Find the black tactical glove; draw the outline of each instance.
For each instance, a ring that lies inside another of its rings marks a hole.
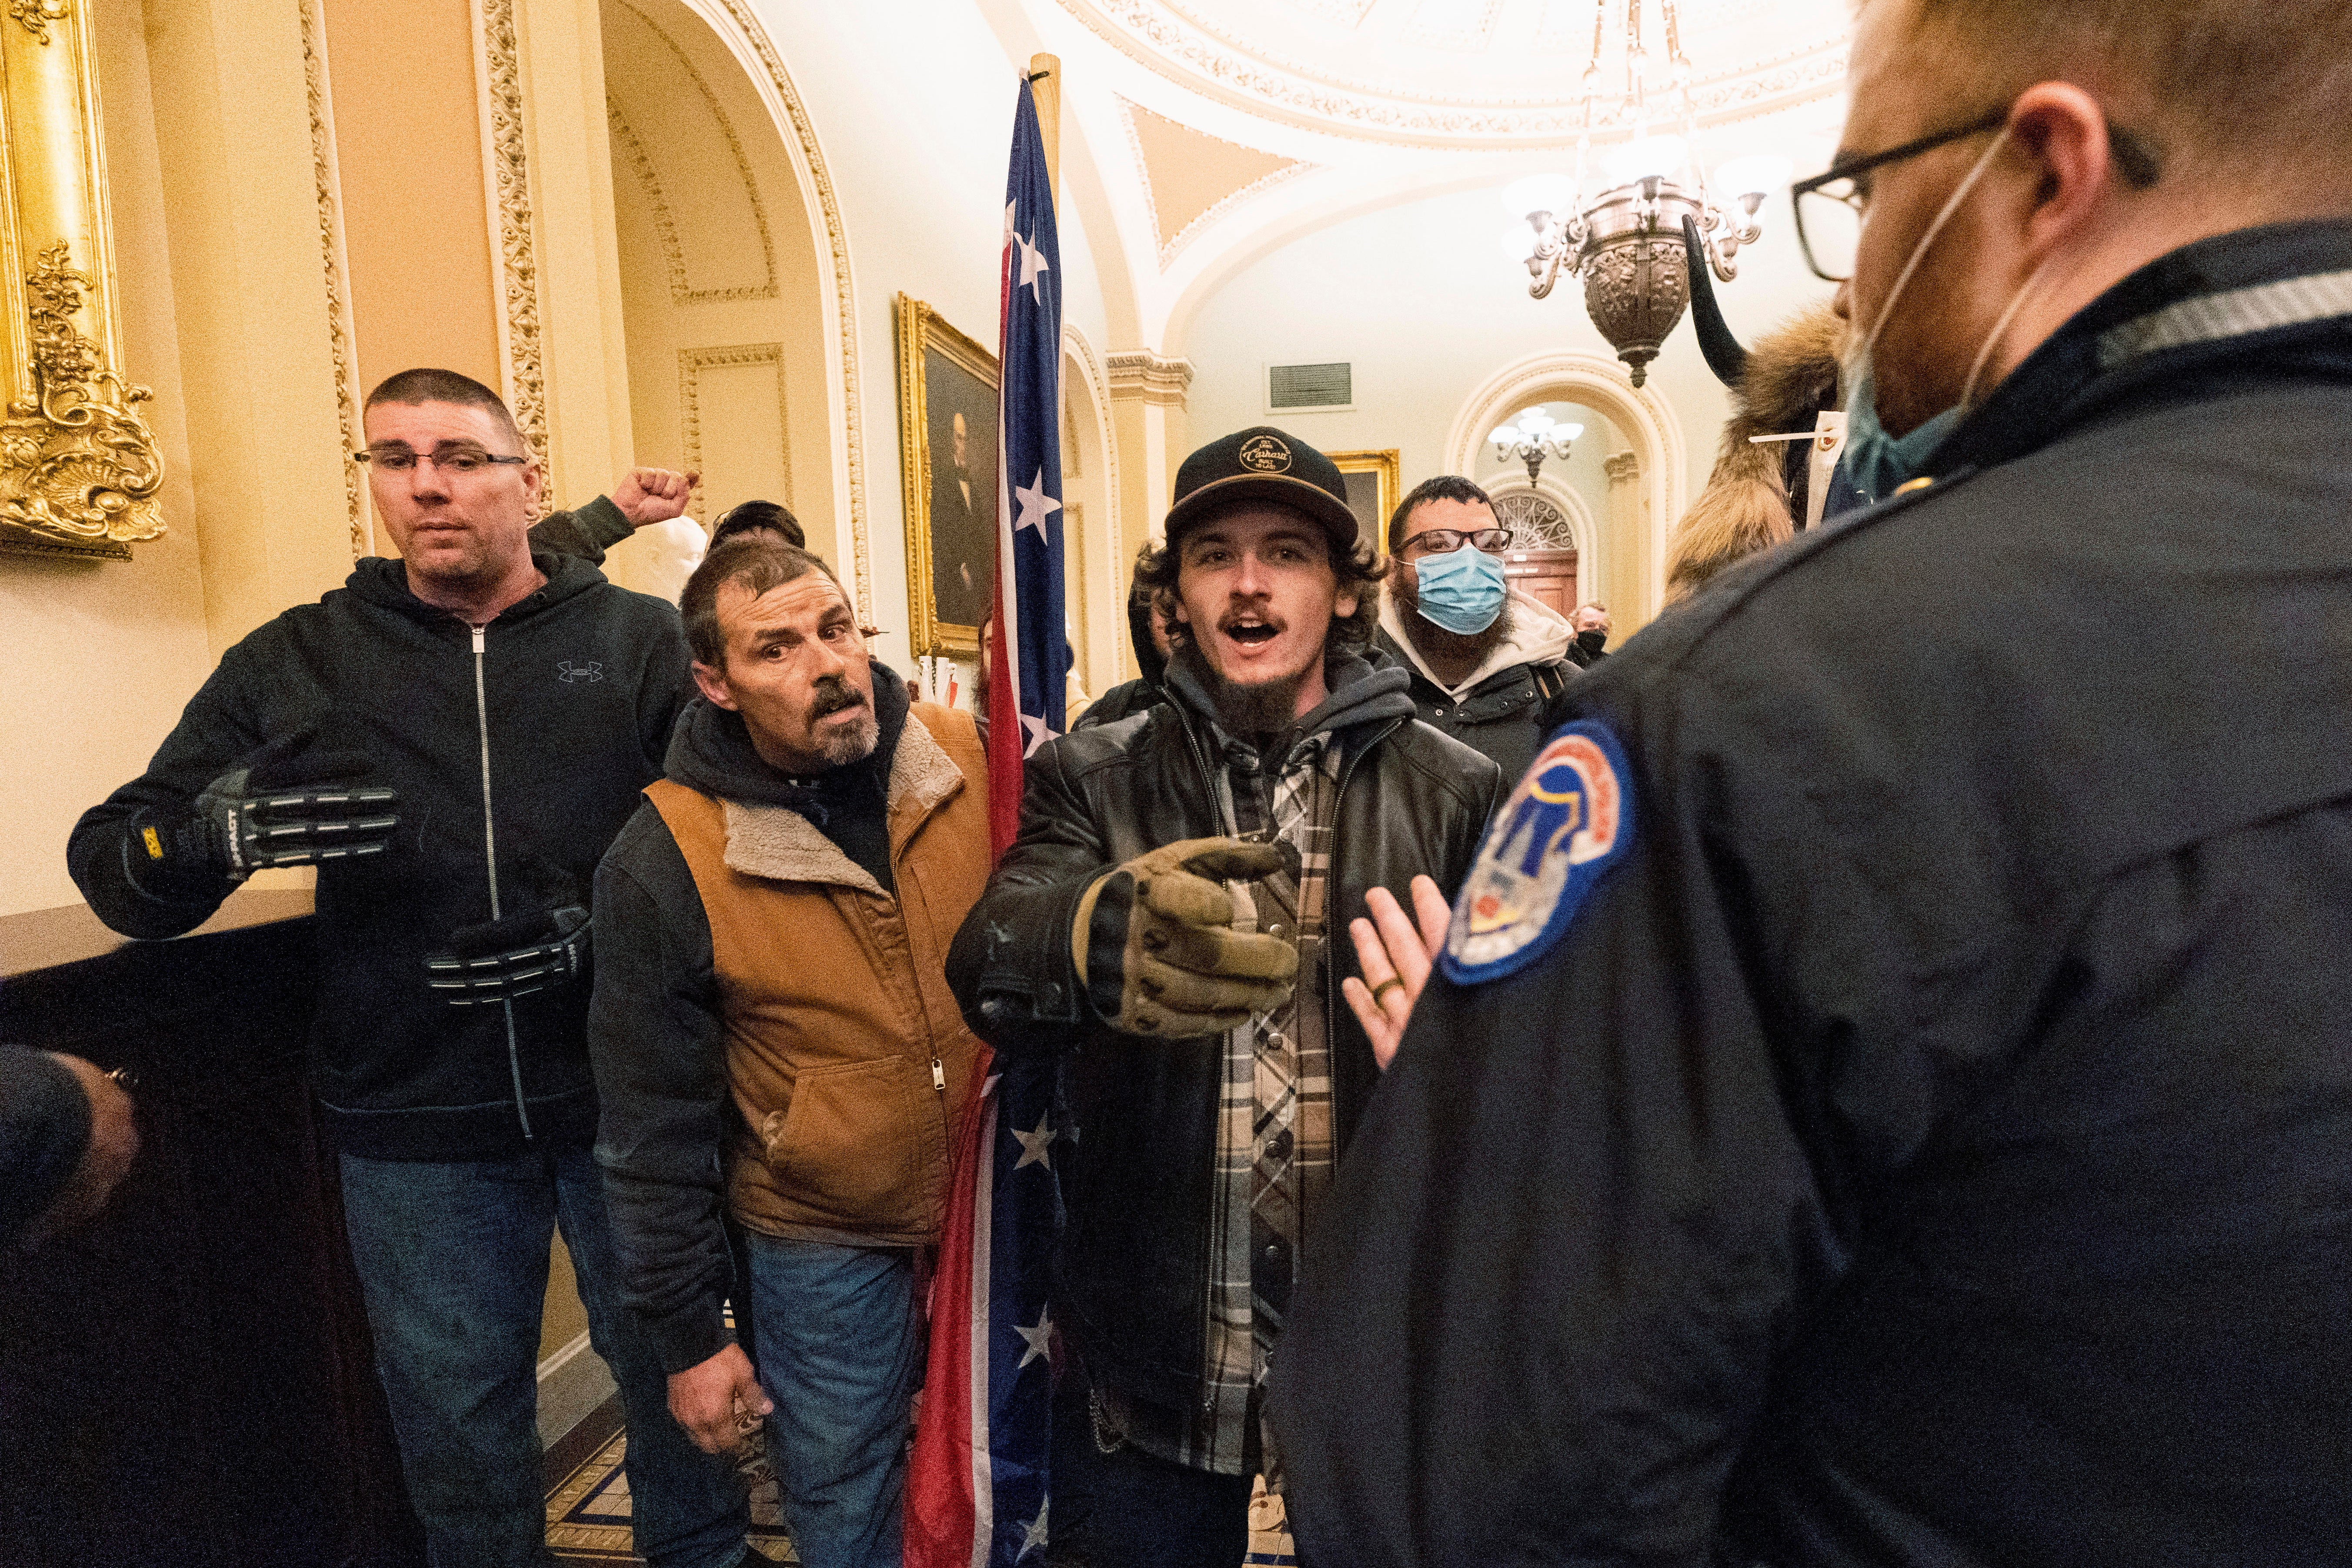
[[[1217,837],[1179,841],[1130,860],[1090,887],[1078,904],[1072,930],[1075,965],[1099,1016],[1119,1031],[1163,1038],[1188,1038],[1224,1033],[1285,1001],[1294,987],[1298,958],[1294,942],[1279,935],[1234,931],[1233,900],[1220,881],[1255,879],[1283,867],[1284,856],[1276,845]]]
[[[587,909],[574,904],[551,910],[544,909],[466,927],[454,933],[448,952],[426,955],[427,984],[455,1006],[506,1001],[540,991],[567,986],[585,979],[589,967],[592,921]]]
[[[367,782],[371,765],[367,756],[354,752],[310,750],[312,735],[307,731],[273,743],[210,782],[187,808],[155,816],[139,825],[131,861],[173,881],[197,882],[219,879],[240,883],[257,868],[319,862],[383,852],[398,823],[394,791]]]

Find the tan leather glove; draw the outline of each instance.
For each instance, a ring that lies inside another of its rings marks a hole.
[[[1222,1034],[1281,1004],[1294,988],[1297,966],[1297,948],[1286,937],[1233,931],[1234,903],[1221,881],[1257,879],[1282,867],[1279,847],[1223,837],[1173,842],[1130,860],[1088,888],[1072,922],[1074,964],[1097,1012],[1116,1029],[1151,1037],[1179,1039]]]

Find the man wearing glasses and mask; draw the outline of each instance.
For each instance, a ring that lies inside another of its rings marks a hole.
[[[1424,481],[1405,497],[1389,521],[1389,547],[1392,559],[1374,645],[1407,669],[1418,718],[1490,757],[1507,780],[1523,774],[1544,739],[1559,724],[1561,700],[1577,670],[1566,661],[1573,634],[1567,620],[1539,600],[1509,589],[1503,564],[1512,532],[1497,523],[1485,490],[1465,478],[1446,474]]]
[[[559,1226],[576,1270],[593,1345],[613,1370],[628,1410],[630,1491],[637,1552],[664,1568],[730,1568],[745,1557],[746,1499],[728,1469],[697,1449],[667,1412],[664,1369],[625,1310],[593,1144],[599,1109],[586,1047],[589,888],[597,861],[659,771],[670,728],[689,693],[687,645],[674,608],[612,585],[583,560],[533,550],[527,531],[543,481],[507,409],[489,388],[449,371],[415,370],[380,384],[364,408],[370,492],[402,559],[362,559],[343,588],[281,615],[229,649],[143,774],[85,815],[68,842],[69,868],[96,912],[125,935],[163,939],[191,930],[257,868],[317,864],[318,993],[310,1070],[338,1155],[345,1218],[409,1489],[435,1562],[499,1566],[546,1562],[534,1376],[551,1235]],[[623,500],[682,507],[686,477],[649,473],[623,486]]]
[[[1395,1065],[1354,1143],[1275,1373],[1300,1555],[1320,1563],[1833,1565],[2336,1563],[2352,1531],[2352,12],[2336,0],[1872,1],[1860,10],[1836,187],[1854,204],[1842,256],[1807,207],[1805,240],[1855,328],[1850,413],[1888,465],[1892,498],[1735,569],[1570,689],[1573,721],[1501,807]],[[2229,629],[2192,667],[2171,646],[2192,616]]]

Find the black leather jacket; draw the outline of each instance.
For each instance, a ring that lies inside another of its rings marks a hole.
[[[950,948],[948,979],[972,1027],[1001,1050],[1058,1053],[1064,1126],[1053,1155],[1066,1215],[1055,1258],[1055,1318],[1077,1339],[1092,1375],[1160,1407],[1184,1407],[1200,1391],[1212,1180],[1223,1039],[1152,1040],[1110,1031],[1087,1005],[1071,958],[1071,923],[1082,892],[1096,879],[1160,844],[1230,833],[1213,789],[1214,731],[1182,697],[1172,697],[1123,721],[1054,739],[1028,761],[1021,831]],[[1385,886],[1403,897],[1413,875],[1428,873],[1450,897],[1469,868],[1499,782],[1494,763],[1417,720],[1376,719],[1349,731],[1335,825],[1327,985],[1337,1131],[1343,1150],[1379,1076],[1367,1040],[1339,995],[1339,979],[1360,970],[1344,922],[1362,911],[1368,889]]]

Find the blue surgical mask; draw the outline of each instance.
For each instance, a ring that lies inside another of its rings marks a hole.
[[[1501,613],[1506,595],[1506,578],[1502,560],[1466,542],[1451,552],[1424,556],[1414,563],[1419,613],[1437,626],[1458,635],[1475,635],[1492,626]]]
[[[1992,163],[2010,134],[2005,125],[1997,133],[1918,239],[1877,315],[1847,360],[1842,379],[1848,389],[1844,446],[1830,486],[1832,499],[1848,485],[1868,504],[1885,500],[1902,486],[1921,474],[1928,458],[1962,420],[1966,410],[1966,394],[1961,405],[1944,410],[1899,438],[1889,435],[1879,422],[1874,399],[1874,348],[1904,292],[1937,237]]]
[[[1961,421],[1964,410],[1958,405],[1946,409],[1901,437],[1893,437],[1880,425],[1874,405],[1874,383],[1872,368],[1866,361],[1859,368],[1859,377],[1847,400],[1845,437],[1837,467],[1865,504],[1880,501],[1922,473],[1927,459]]]

